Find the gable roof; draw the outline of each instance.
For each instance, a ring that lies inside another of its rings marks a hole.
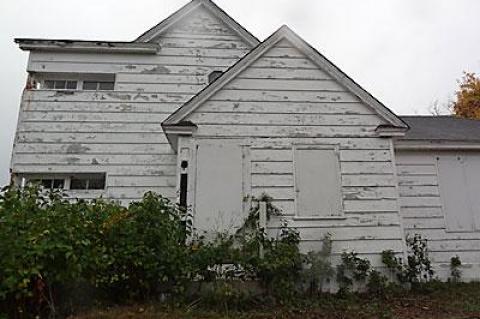
[[[453,116],[402,116],[402,119],[409,124],[410,128],[409,132],[401,139],[404,140],[427,140],[432,141],[436,140],[449,141],[480,142],[480,120],[465,119]]]
[[[209,12],[218,18],[234,31],[252,47],[256,46],[260,41],[253,35],[219,7],[211,0],[193,0],[187,4],[164,20],[138,37],[134,42],[147,42],[151,41],[156,37],[161,34],[198,8],[204,8]]]
[[[162,125],[167,126],[176,125],[181,122],[196,109],[244,70],[253,63],[277,43],[284,39],[289,41],[321,69],[326,72],[366,104],[375,110],[379,116],[385,119],[392,127],[407,130],[409,126],[398,117],[394,113],[365,90],[337,67],[330,61],[311,46],[290,29],[286,25],[282,27],[235,64],[229,69],[219,78],[200,92],[165,120]]]

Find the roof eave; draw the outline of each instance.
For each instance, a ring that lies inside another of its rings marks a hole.
[[[160,49],[160,45],[155,43],[139,43],[131,42],[109,41],[97,41],[77,40],[43,39],[33,39],[17,38],[13,41],[18,44],[21,50],[28,51],[39,51],[62,52],[73,52],[116,53],[148,54],[157,54]]]
[[[480,151],[480,141],[472,141],[450,140],[440,139],[436,140],[428,139],[400,139],[394,141],[394,148],[397,150],[413,151],[446,150],[450,150],[454,151],[461,150],[471,150]]]
[[[409,127],[400,126],[384,125],[379,125],[376,129],[375,131],[378,137],[404,137],[408,131]]]
[[[179,137],[188,137],[193,135],[197,131],[198,127],[193,123],[189,122],[187,123],[183,123],[176,125],[168,125],[164,123],[162,124],[162,128],[170,144],[177,153],[178,151],[178,143]]]

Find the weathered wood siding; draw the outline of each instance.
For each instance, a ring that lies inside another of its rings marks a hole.
[[[161,45],[161,51],[156,55],[74,53],[31,52],[28,67],[29,72],[76,74],[116,74],[115,92],[98,92],[76,91],[71,93],[45,90],[26,91],[23,97],[12,162],[12,173],[36,173],[107,172],[107,196],[126,202],[140,198],[144,192],[152,190],[175,199],[176,173],[176,157],[161,128],[161,122],[195,94],[207,85],[208,75],[213,70],[225,70],[246,54],[250,48],[242,39],[205,9],[201,7],[156,39]],[[88,197],[88,193],[78,192],[77,196]]]
[[[372,258],[376,264],[380,264],[378,254],[385,249],[391,249],[401,254],[403,250],[402,232],[399,218],[396,174],[393,159],[392,140],[376,137],[374,129],[384,121],[372,110],[321,70],[287,41],[281,41],[196,110],[187,118],[199,126],[193,140],[214,139],[231,139],[234,144],[240,142],[250,147],[251,167],[251,187],[253,196],[258,196],[265,192],[274,198],[274,204],[283,209],[284,217],[301,232],[303,250],[318,249],[324,235],[331,233],[334,239],[333,254],[337,256],[343,251],[357,251],[360,255]],[[339,217],[304,219],[295,218],[295,204],[293,144],[313,145],[335,145],[339,150],[343,215]],[[280,220],[274,218],[269,225],[270,234],[275,234],[280,227]]]
[[[406,235],[420,234],[427,239],[435,269],[440,277],[446,280],[450,275],[450,259],[458,255],[464,265],[462,270],[464,279],[479,279],[480,269],[480,232],[476,231],[464,232],[449,231],[446,226],[445,214],[442,203],[438,170],[437,156],[443,154],[453,154],[449,152],[431,152],[397,151],[396,156],[401,209],[401,214]]]

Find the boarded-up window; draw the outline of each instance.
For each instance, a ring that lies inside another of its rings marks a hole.
[[[439,176],[439,183],[447,229],[451,231],[472,231],[480,229],[480,197],[478,191],[480,188],[480,156],[471,155],[471,154],[460,153],[458,154],[444,154],[437,156]]]
[[[224,143],[213,143],[205,142],[198,145],[196,165],[196,186],[194,220],[194,225],[198,230],[211,232],[212,231],[232,231],[237,229],[242,224],[245,217],[243,212],[244,182],[244,168],[242,146]]]
[[[338,216],[342,214],[340,175],[340,170],[337,152],[333,149],[304,149],[297,147],[294,152],[295,174],[296,203],[297,215],[301,217],[318,217]]]

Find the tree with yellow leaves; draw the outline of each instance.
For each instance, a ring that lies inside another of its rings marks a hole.
[[[475,73],[464,72],[463,78],[459,81],[460,85],[459,89],[456,93],[456,100],[453,104],[453,112],[456,116],[464,118],[475,119],[480,119],[480,78],[476,77]]]

